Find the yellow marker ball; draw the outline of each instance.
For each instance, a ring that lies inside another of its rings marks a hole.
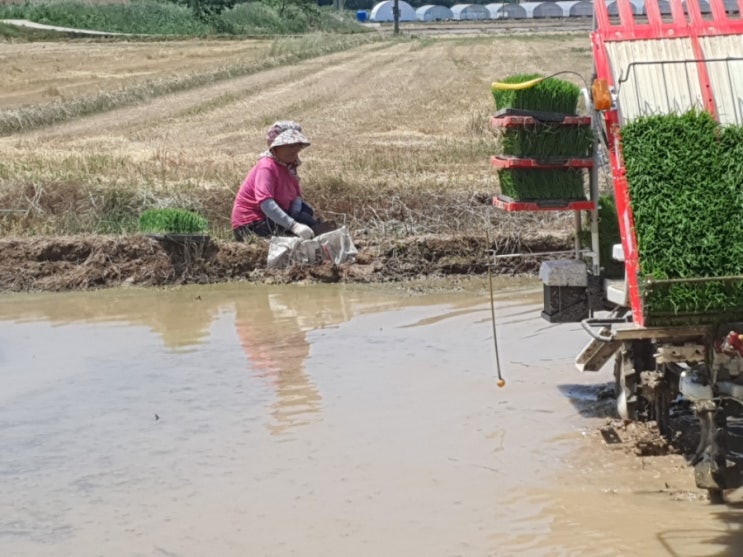
[[[499,379],[497,383],[497,386],[500,388],[504,387],[506,383],[505,380],[501,379]]]

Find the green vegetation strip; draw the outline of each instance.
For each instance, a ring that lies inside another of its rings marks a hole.
[[[622,128],[623,151],[635,224],[639,255],[640,277],[644,299],[644,310],[648,324],[701,323],[743,317],[743,281],[720,280],[720,277],[743,275],[743,155],[743,129],[739,126],[720,127],[707,112],[692,111],[681,115],[664,115],[639,118]],[[701,279],[688,282],[652,283],[669,279]]]
[[[499,180],[502,194],[519,201],[574,200],[585,200],[584,183],[584,172],[579,169],[548,169],[528,168],[522,169],[514,168],[512,169],[502,169],[498,171]]]
[[[164,208],[162,209],[151,209],[142,213],[139,220],[139,232],[150,233],[198,234],[206,233],[209,227],[208,222],[205,218],[197,214],[183,209],[173,208]]]
[[[368,31],[350,17],[335,9],[321,8],[312,3],[300,1],[274,2],[270,0],[242,3],[220,0],[180,0],[172,2],[153,0],[132,0],[124,2],[89,2],[77,0],[27,0],[23,2],[0,3],[0,19],[24,19],[38,23],[69,28],[141,35],[164,36],[198,36],[215,35],[260,36],[317,32],[359,33]],[[0,27],[0,36],[15,36],[19,34]]]
[[[612,255],[613,245],[621,243],[621,238],[616,208],[613,197],[609,195],[603,195],[599,197],[598,210],[598,221],[600,265],[606,278],[624,278],[624,263],[613,259]],[[591,248],[590,214],[587,213],[581,231],[581,245],[587,249]]]
[[[555,112],[575,116],[580,93],[579,87],[572,83],[556,78],[547,78],[535,85],[525,89],[515,90],[492,90],[497,110],[512,108],[525,110]],[[521,83],[542,77],[540,74],[516,74],[500,81],[504,83]]]

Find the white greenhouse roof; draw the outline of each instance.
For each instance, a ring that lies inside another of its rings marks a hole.
[[[484,6],[488,10],[491,19],[497,19],[502,16],[498,13],[504,4],[505,3],[491,3]]]
[[[500,10],[501,18],[516,19],[523,19],[527,17],[527,11],[519,4],[507,3],[502,6]]]
[[[439,5],[432,5],[424,5],[416,9],[416,16],[419,21],[435,21],[451,19],[453,18],[452,12],[448,7]]]
[[[572,0],[570,1],[558,1],[557,4],[562,6],[565,17],[586,16],[593,16],[593,2],[585,0]]]
[[[489,12],[484,6],[477,4],[458,4],[451,7],[451,9],[454,19],[461,20],[487,19],[491,18]]]
[[[527,16],[529,18],[563,17],[564,15],[563,9],[554,2],[521,2],[520,6],[526,10]]]
[[[393,0],[385,0],[385,1],[377,3],[372,9],[370,16],[371,21],[394,21],[393,10],[394,3]],[[416,14],[411,5],[403,0],[398,0],[398,5],[400,12],[400,21],[416,21]]]

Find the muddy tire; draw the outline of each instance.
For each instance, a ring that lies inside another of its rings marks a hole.
[[[666,437],[671,437],[670,412],[670,404],[671,404],[669,392],[666,387],[656,392],[653,408],[653,412],[660,434]]]
[[[614,373],[615,377],[615,391],[617,403],[617,411],[620,417],[626,420],[637,421],[640,415],[639,410],[639,404],[637,390],[637,375],[626,353],[623,353],[616,356]]]
[[[653,410],[652,405],[653,401],[648,400],[641,396],[640,384],[640,373],[644,371],[654,371],[656,367],[655,356],[655,347],[648,339],[625,342],[616,357],[614,373],[615,377],[615,392],[617,399],[617,411],[623,419],[635,421],[644,421],[648,420]]]
[[[708,489],[708,495],[709,503],[714,505],[718,505],[725,504],[724,492],[720,489]]]

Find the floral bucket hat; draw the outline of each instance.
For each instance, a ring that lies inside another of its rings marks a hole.
[[[284,145],[302,144],[305,148],[311,144],[302,133],[301,125],[294,121],[277,121],[267,130],[266,139],[269,149]]]

